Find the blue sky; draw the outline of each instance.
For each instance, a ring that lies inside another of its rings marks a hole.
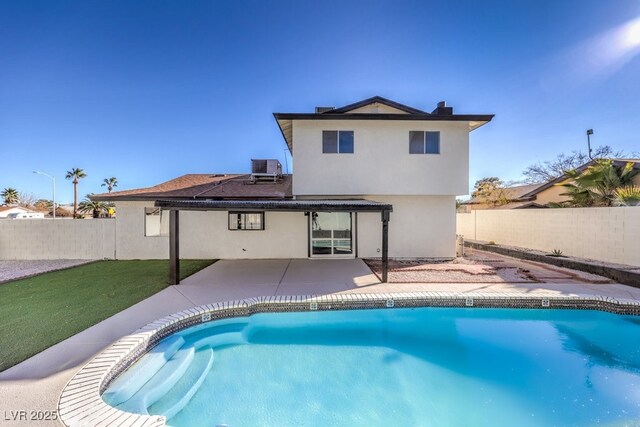
[[[271,112],[311,112],[316,105],[339,106],[377,95],[430,111],[439,100],[446,100],[459,113],[495,113],[495,121],[471,134],[471,183],[486,175],[516,180],[528,164],[586,146],[585,129],[594,128],[594,145],[607,144],[626,151],[640,151],[637,128],[640,117],[640,75],[639,34],[640,1],[558,0],[518,1],[255,1],[0,1],[0,188],[9,187],[50,198],[50,181],[31,172],[38,169],[57,176],[58,201],[72,201],[72,185],[63,179],[66,170],[81,166],[89,176],[80,183],[79,194],[102,191],[100,184],[104,177],[117,176],[121,189],[153,185],[185,173],[247,172],[250,158],[284,158],[285,145]]]

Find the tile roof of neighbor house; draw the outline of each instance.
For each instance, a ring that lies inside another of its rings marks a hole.
[[[514,201],[522,199],[524,195],[529,193],[544,184],[528,184],[524,185],[520,185],[516,186],[508,187],[504,189],[505,195],[509,200]],[[462,203],[463,204],[480,204],[485,203],[482,199],[475,197],[477,198],[472,198]]]
[[[458,121],[469,122],[469,131],[474,130],[492,120],[494,114],[453,114],[453,109],[446,106],[444,102],[439,103],[435,109],[430,113],[378,96],[376,96],[338,108],[324,109],[320,112],[310,113],[272,113],[291,152],[293,147],[292,120],[384,120],[439,121]],[[355,109],[376,103],[385,105],[404,112],[400,114],[394,113],[351,113]]]
[[[267,181],[259,181],[254,184],[250,183],[250,174],[188,174],[152,187],[92,195],[90,199],[98,201],[154,200],[161,199],[174,200],[197,199],[284,199],[292,197],[291,182],[291,175],[284,175],[277,182]]]

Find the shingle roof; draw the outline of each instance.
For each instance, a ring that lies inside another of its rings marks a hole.
[[[128,200],[187,199],[244,199],[249,198],[280,199],[292,197],[291,182],[291,175],[284,175],[277,182],[263,181],[251,184],[249,179],[251,175],[245,174],[188,174],[152,187],[98,194],[90,196],[92,200],[105,201]]]
[[[510,187],[504,188],[505,197],[511,201],[516,201],[520,199],[525,195],[533,191],[544,184],[528,184],[526,185],[521,185]],[[480,204],[486,202],[481,198],[474,197],[467,201],[463,202],[463,204]]]

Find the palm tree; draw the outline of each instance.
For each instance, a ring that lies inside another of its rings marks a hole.
[[[617,203],[618,191],[622,188],[629,186],[633,184],[633,178],[638,174],[638,170],[634,170],[634,162],[629,162],[621,166],[616,166],[612,160],[605,159],[603,160],[597,160],[594,164],[581,172],[574,170],[565,172],[565,176],[573,181],[562,185],[568,191],[562,195],[567,195],[570,199],[567,204],[572,207],[613,206]]]
[[[18,204],[19,200],[19,194],[17,190],[9,187],[10,188],[5,188],[1,194],[0,194],[4,199],[4,203],[7,205],[11,205]]]
[[[93,218],[99,218],[101,213],[107,212],[107,207],[104,202],[94,201],[90,199],[88,194],[85,199],[79,204],[79,211],[83,213],[92,213]]]
[[[616,190],[616,201],[618,205],[625,206],[640,206],[640,186],[630,185],[632,186],[628,186],[622,187]]]
[[[82,169],[78,168],[72,168],[69,172],[68,170],[65,179],[71,179],[74,186],[74,204],[73,215],[76,219],[78,206],[77,197],[77,185],[80,179],[86,177],[86,173]]]
[[[117,182],[118,182],[116,177],[112,177],[110,178],[105,178],[102,183],[101,186],[106,186],[108,190],[109,193],[111,193],[114,187],[117,187]]]

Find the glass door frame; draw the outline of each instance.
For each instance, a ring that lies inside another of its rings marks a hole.
[[[353,259],[357,257],[357,212],[317,212],[313,211],[309,212],[308,229],[308,254],[310,258],[341,259]],[[344,238],[335,238],[333,235],[334,230],[332,228],[332,236],[329,238],[313,238],[313,213],[345,213],[350,214],[350,230],[351,254],[334,254],[333,250],[335,246],[334,243],[335,240],[347,240]],[[313,244],[314,240],[331,240],[331,254],[313,254]]]

